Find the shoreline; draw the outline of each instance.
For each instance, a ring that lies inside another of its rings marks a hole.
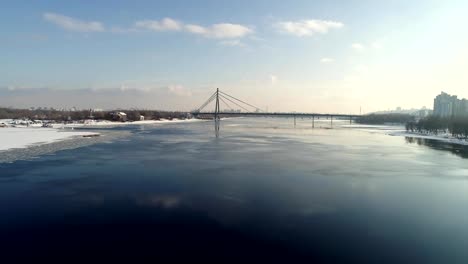
[[[387,124],[381,125],[354,124],[352,125],[342,125],[343,128],[357,129],[368,132],[378,132],[383,133],[390,136],[396,136],[405,137],[418,138],[430,140],[435,140],[451,144],[454,144],[468,146],[468,140],[456,138],[447,133],[433,134],[427,134],[423,133],[413,132],[406,131],[402,125],[389,125]]]
[[[113,127],[117,126],[140,125],[164,124],[188,123],[206,121],[199,119],[177,119],[169,120],[164,119],[160,120],[154,120],[134,121],[130,122],[130,121],[125,122],[107,121],[86,120],[82,123],[72,123],[68,124],[60,123],[56,123],[52,124],[52,128],[68,128],[91,127]]]
[[[396,132],[388,133],[388,135],[393,136],[401,136],[415,138],[419,138],[424,139],[441,141],[447,143],[461,145],[468,146],[468,140],[464,139],[455,138],[450,135],[446,134],[437,134],[439,135],[431,134],[427,134],[415,132],[399,131],[400,132]]]
[[[9,127],[4,128],[0,128],[0,152],[2,152],[14,149],[23,149],[28,147],[41,145],[48,144],[55,142],[62,141],[70,139],[77,137],[95,137],[100,135],[100,133],[93,132],[77,131],[70,130],[64,131],[52,128],[27,128]]]
[[[195,119],[189,119],[181,120],[177,119],[171,120],[166,120],[152,120],[128,122],[96,121],[91,121],[80,123],[63,124],[59,123],[53,123],[51,127],[29,126],[9,126],[0,128],[0,152],[5,152],[17,149],[26,149],[32,147],[70,140],[76,138],[85,138],[89,139],[95,137],[104,136],[100,133],[96,132],[82,131],[74,130],[74,128],[98,128],[137,125],[168,124],[186,123],[206,121],[205,120]],[[4,122],[13,120],[0,120]]]

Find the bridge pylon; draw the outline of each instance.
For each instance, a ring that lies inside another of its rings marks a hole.
[[[219,95],[219,88],[217,88],[216,92],[216,96],[215,109],[214,113],[215,131],[216,137],[220,136],[219,135],[220,119],[220,112]]]

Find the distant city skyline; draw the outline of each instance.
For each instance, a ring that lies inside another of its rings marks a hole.
[[[136,1],[90,2],[10,1],[3,3],[0,12],[0,57],[0,106],[30,107],[83,108],[139,108],[190,111],[199,106],[217,87],[270,111],[327,112],[364,113],[401,107],[405,109],[427,107],[431,109],[434,97],[442,91],[468,98],[468,76],[464,73],[468,67],[468,36],[463,33],[468,22],[466,1],[319,1],[216,1],[204,0],[200,1]]]
[[[451,95],[441,91],[441,94],[436,96],[434,100],[434,115],[441,117],[468,117],[468,100],[464,98],[460,98],[456,95]]]

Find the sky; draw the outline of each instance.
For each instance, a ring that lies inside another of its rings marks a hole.
[[[293,0],[289,1],[257,0],[216,1],[212,0],[188,1],[175,0],[167,1],[9,1],[0,2],[0,106],[27,107],[32,106],[94,108],[135,108],[177,110],[192,110],[198,108],[217,88],[268,111],[347,113],[369,112],[397,108],[432,108],[433,98],[442,91],[468,98],[468,37],[466,33],[468,1],[397,0],[391,1],[335,1]]]

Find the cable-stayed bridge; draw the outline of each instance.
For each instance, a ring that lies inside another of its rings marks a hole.
[[[312,118],[312,127],[315,127],[315,119],[325,118],[330,120],[331,125],[333,125],[333,118],[342,120],[345,119],[351,122],[361,115],[348,114],[326,113],[309,113],[287,112],[271,112],[263,111],[262,109],[217,89],[198,109],[192,112],[192,115],[199,118],[213,119],[216,121],[219,131],[219,121],[221,117],[247,116],[256,117],[266,116],[277,117],[294,117],[294,125],[296,125],[296,118]],[[213,111],[208,110],[210,105],[212,108],[214,103],[214,107]],[[234,107],[238,108],[236,111]]]

